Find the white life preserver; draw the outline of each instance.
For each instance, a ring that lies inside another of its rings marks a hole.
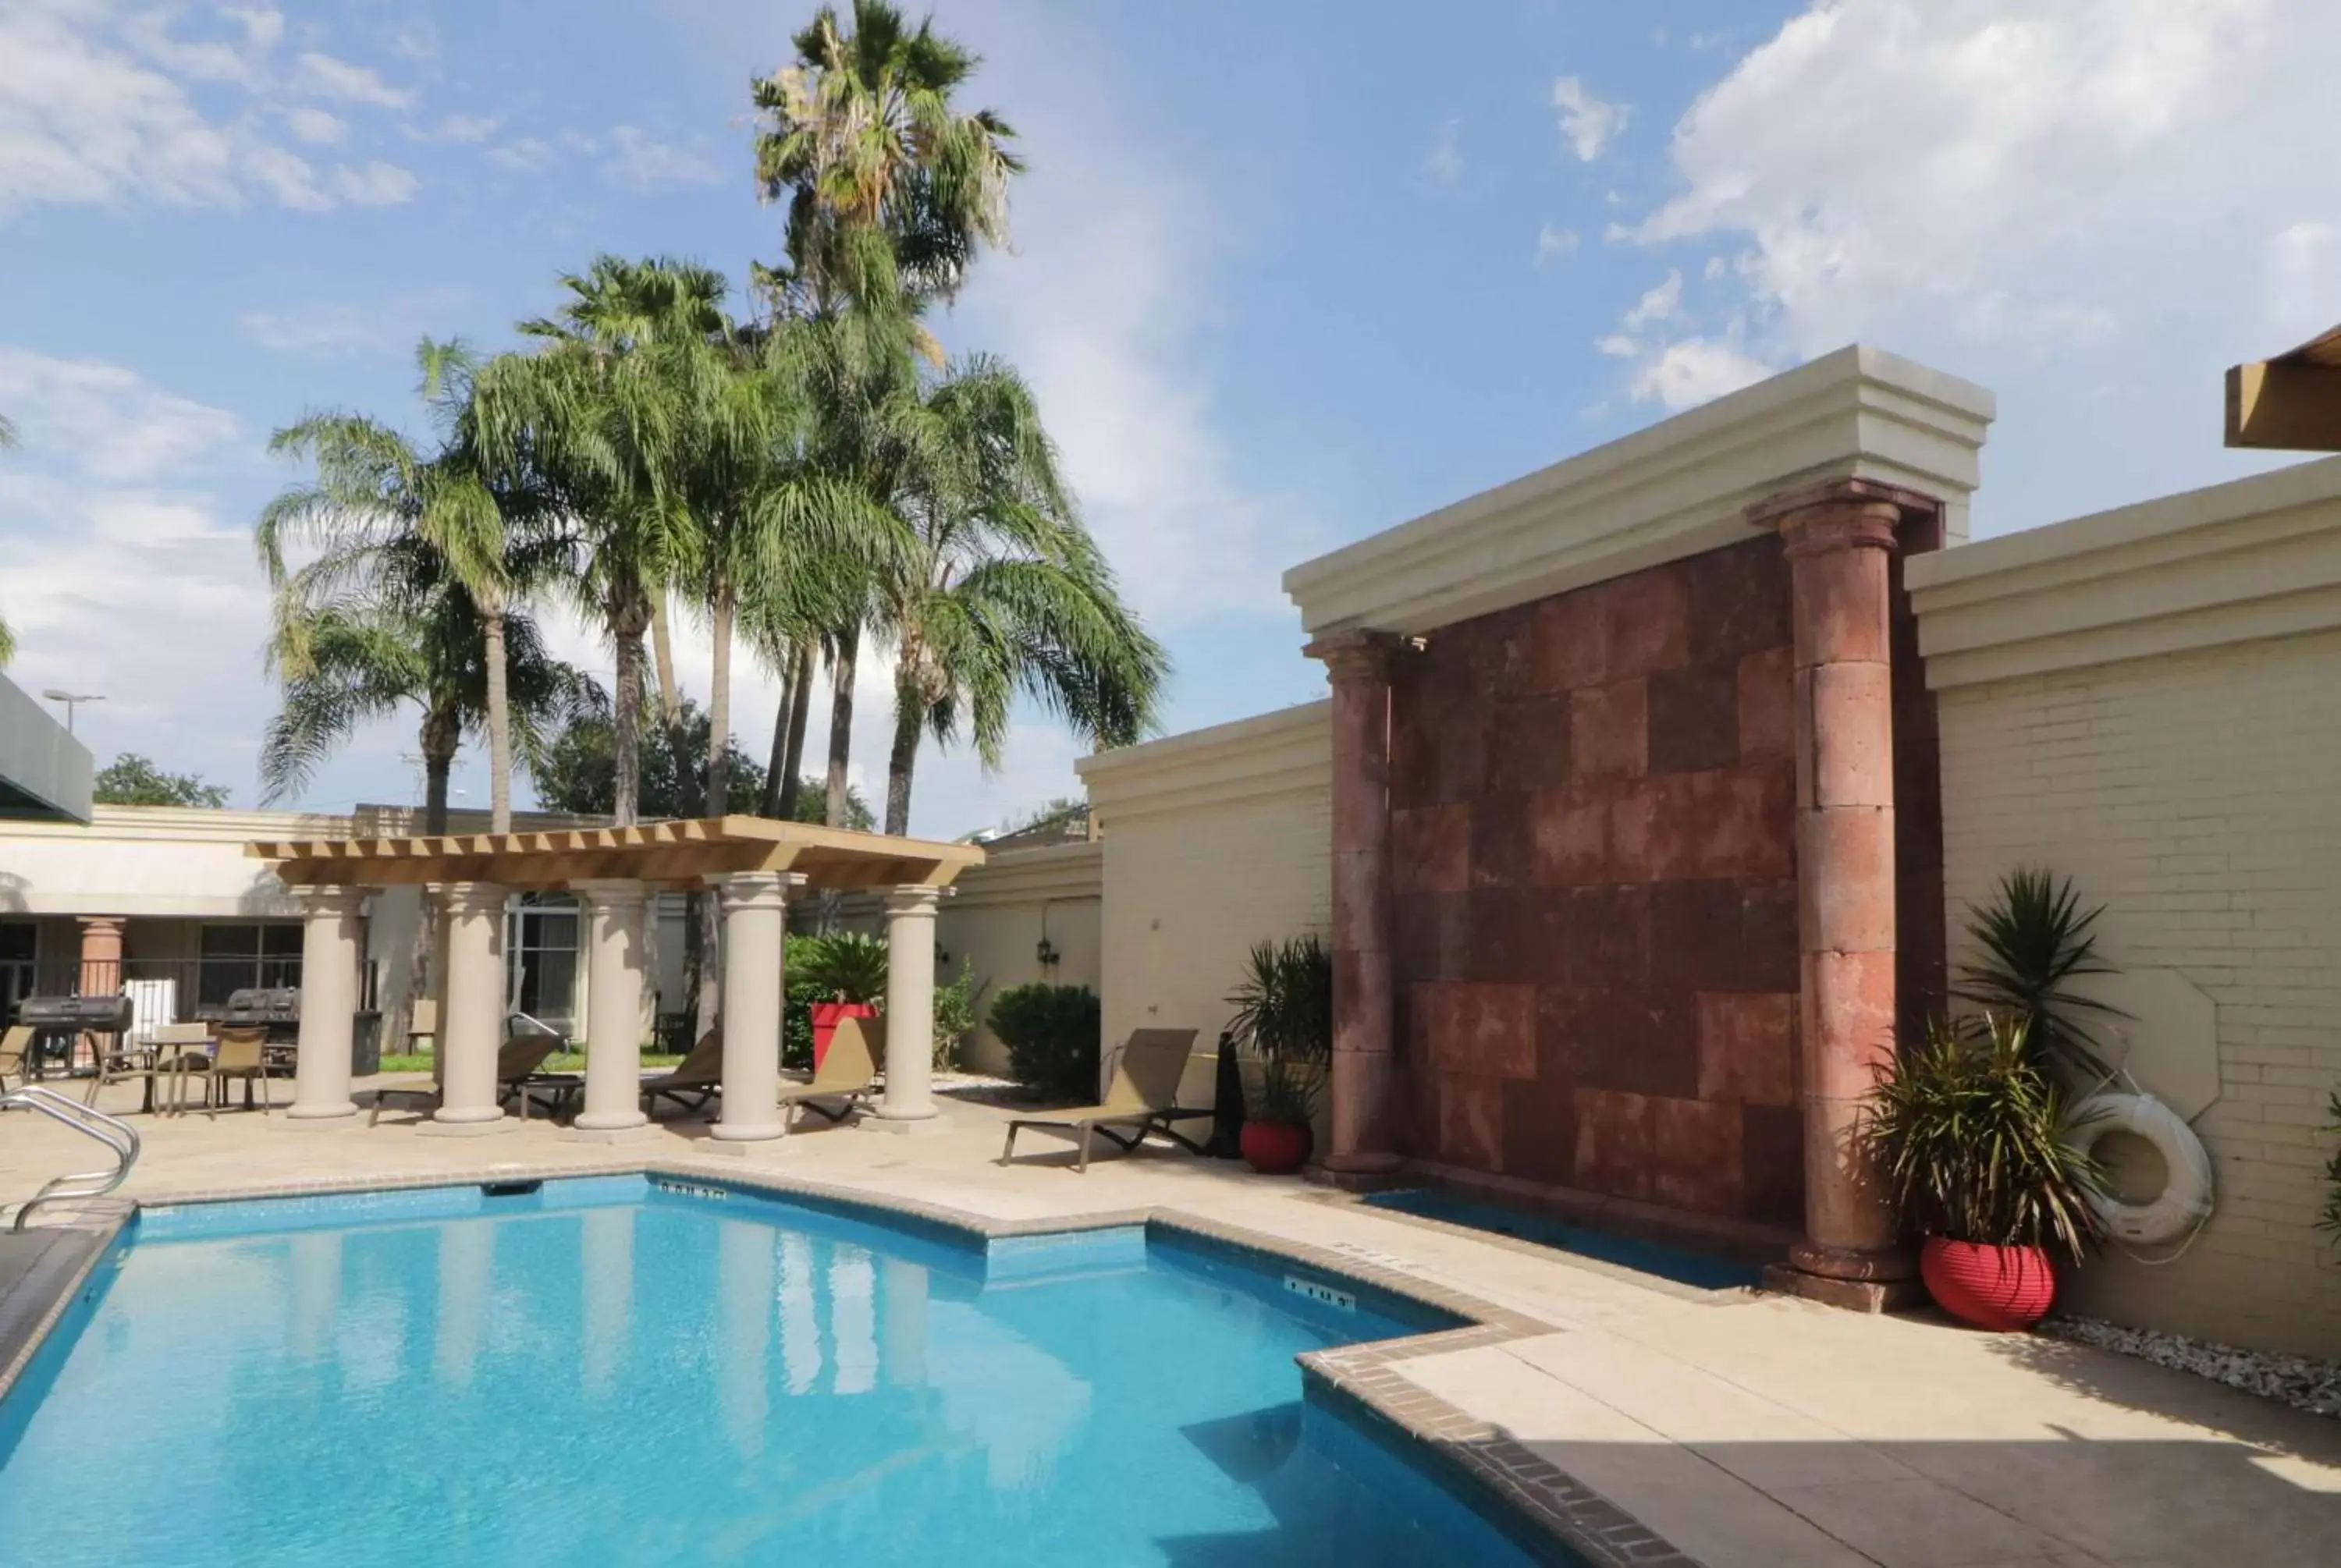
[[[2161,1155],[2167,1173],[2167,1186],[2152,1203],[2130,1205],[2108,1194],[2093,1201],[2093,1207],[2107,1234],[2123,1242],[2156,1245],[2186,1238],[2207,1218],[2213,1208],[2213,1167],[2205,1146],[2190,1126],[2169,1107],[2150,1095],[2102,1091],[2076,1106],[2072,1117],[2082,1152],[2091,1152],[2101,1138],[2123,1131],[2143,1138]]]

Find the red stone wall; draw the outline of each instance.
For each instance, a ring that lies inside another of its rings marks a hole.
[[[1798,952],[1793,855],[1789,583],[1779,541],[1762,538],[1441,630],[1401,666],[1393,688],[1390,774],[1400,1151],[1425,1160],[1711,1215],[1795,1226],[1802,1214],[1803,1154],[1795,1052]]]

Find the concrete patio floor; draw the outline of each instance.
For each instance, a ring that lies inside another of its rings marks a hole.
[[[1920,1318],[1868,1319],[1792,1300],[1645,1284],[1618,1269],[1361,1208],[1300,1184],[1154,1147],[1073,1174],[1069,1145],[1031,1138],[1012,1168],[996,1165],[1007,1110],[944,1098],[951,1126],[929,1136],[898,1136],[850,1127],[794,1133],[764,1168],[1002,1219],[1041,1219],[1159,1206],[1338,1252],[1482,1298],[1550,1325],[1552,1333],[1405,1361],[1402,1374],[1462,1410],[1496,1424],[1711,1568],[2286,1568],[2341,1561],[2341,1426],[2153,1365],[2055,1341],[1981,1335]],[[410,1115],[387,1111],[380,1127],[292,1132],[275,1116],[224,1111],[216,1119],[135,1117],[146,1147],[127,1196],[322,1180],[485,1176],[497,1165],[606,1166],[613,1155],[692,1159],[696,1123],[666,1123],[651,1141],[619,1148],[563,1143],[543,1121],[493,1139],[418,1137]],[[0,1198],[18,1199],[51,1174],[103,1161],[94,1145],[28,1115],[0,1116]]]

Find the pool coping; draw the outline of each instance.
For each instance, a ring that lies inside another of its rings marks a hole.
[[[1433,1466],[1494,1522],[1531,1553],[1547,1562],[1599,1568],[1701,1568],[1698,1561],[1490,1422],[1479,1419],[1407,1378],[1399,1368],[1410,1360],[1567,1331],[1411,1273],[1313,1244],[1293,1241],[1161,1205],[1052,1216],[1000,1218],[868,1188],[842,1186],[738,1164],[652,1156],[551,1165],[499,1164],[471,1171],[289,1180],[159,1190],[135,1198],[130,1210],[268,1199],[632,1175],[694,1182],[817,1203],[824,1208],[917,1221],[974,1243],[1136,1226],[1190,1237],[1270,1262],[1293,1264],[1464,1320],[1462,1325],[1303,1354],[1298,1358],[1307,1387],[1421,1449]],[[0,1399],[5,1398],[130,1222],[126,1212],[79,1229],[98,1233],[95,1244],[0,1374]]]

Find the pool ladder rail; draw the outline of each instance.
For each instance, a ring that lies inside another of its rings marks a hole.
[[[19,1207],[11,1230],[22,1233],[36,1208],[42,1205],[95,1198],[112,1193],[128,1177],[139,1155],[141,1144],[137,1131],[123,1120],[35,1084],[0,1096],[0,1109],[22,1108],[41,1113],[105,1145],[115,1156],[115,1164],[111,1170],[65,1174],[51,1179]]]

